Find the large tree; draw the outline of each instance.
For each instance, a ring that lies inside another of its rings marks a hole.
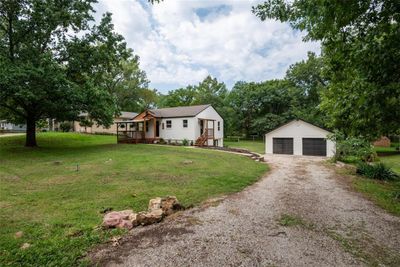
[[[256,15],[264,20],[268,18],[277,19],[283,22],[289,22],[293,28],[307,31],[306,40],[318,40],[322,42],[322,51],[325,59],[326,67],[325,71],[329,79],[328,89],[324,93],[322,107],[330,117],[331,126],[338,128],[349,135],[362,135],[371,139],[383,134],[399,131],[400,103],[400,52],[399,48],[400,32],[400,6],[397,0],[356,0],[338,1],[324,0],[320,1],[304,0],[285,1],[281,0],[269,0],[253,9]]]
[[[115,81],[113,85],[117,98],[118,105],[121,110],[125,111],[140,112],[146,109],[154,107],[158,99],[158,95],[156,90],[152,90],[148,88],[149,82],[146,75],[144,71],[140,69],[138,56],[135,56],[129,60],[122,62],[122,71],[117,70],[116,77],[111,81]]]
[[[111,124],[113,117],[118,111],[115,95],[110,87],[115,76],[116,70],[121,69],[121,61],[130,59],[131,51],[127,48],[122,36],[114,32],[110,14],[105,14],[99,24],[95,25],[92,18],[94,0],[1,0],[0,5],[0,106],[9,118],[27,122],[26,146],[36,146],[36,121],[47,118],[54,118],[58,120],[72,120],[77,118],[80,112],[88,112],[92,118],[100,124],[107,126]]]
[[[313,123],[323,127],[326,126],[327,117],[325,112],[320,107],[322,94],[326,91],[328,85],[328,81],[323,73],[324,65],[324,58],[316,55],[315,53],[309,52],[308,55],[308,59],[292,64],[287,71],[285,79],[288,81],[290,89],[292,88],[293,99],[292,112],[294,116]]]
[[[236,83],[232,90],[227,98],[229,104],[232,108],[234,116],[233,117],[236,132],[248,136],[254,134],[261,135],[268,131],[285,122],[293,117],[292,106],[293,108],[296,95],[293,89],[286,80],[272,80],[259,83],[253,83],[240,82]]]

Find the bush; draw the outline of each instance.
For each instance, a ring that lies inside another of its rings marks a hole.
[[[336,132],[328,138],[332,140],[336,143],[336,152],[334,158],[334,160],[346,161],[350,158],[352,162],[362,161],[367,162],[371,162],[377,160],[377,155],[372,144],[367,140],[363,138],[359,137],[345,137],[342,133]]]
[[[188,146],[189,145],[189,141],[187,139],[183,139],[182,142],[183,147],[184,146]]]
[[[71,123],[67,122],[62,122],[60,125],[60,129],[64,132],[69,132],[72,128]]]
[[[160,138],[159,141],[160,144],[166,144],[166,141],[162,138]]]
[[[395,180],[399,179],[399,176],[395,173],[388,167],[382,163],[374,164],[369,164],[364,162],[360,162],[359,164],[358,162],[356,173],[371,179],[382,180]]]

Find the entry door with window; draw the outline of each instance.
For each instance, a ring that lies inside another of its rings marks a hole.
[[[326,139],[322,138],[303,138],[302,141],[303,151],[303,155],[316,156],[326,156],[327,152],[327,148]]]
[[[276,154],[288,154],[292,155],[293,153],[293,138],[273,138],[273,153]]]

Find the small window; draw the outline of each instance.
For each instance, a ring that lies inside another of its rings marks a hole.
[[[187,128],[188,126],[188,120],[184,119],[186,120],[183,120],[183,128]]]
[[[171,120],[167,120],[166,123],[166,128],[172,128],[172,121]]]
[[[217,124],[218,131],[220,131],[220,121],[218,121]]]
[[[163,124],[162,122],[162,128],[164,131],[165,126],[164,122]]]
[[[145,129],[146,127],[146,132],[150,131],[149,130],[149,122],[146,122],[146,126]]]

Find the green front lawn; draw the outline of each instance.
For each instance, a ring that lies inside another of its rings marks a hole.
[[[400,154],[397,155],[387,156],[385,156],[379,157],[380,161],[382,162],[393,169],[396,172],[400,175]]]
[[[378,181],[358,176],[352,181],[357,190],[363,192],[368,197],[376,203],[383,208],[396,215],[400,215],[400,181]],[[388,166],[393,170],[400,175],[400,155],[393,155],[389,156],[379,157],[379,160]]]
[[[106,232],[95,227],[101,223],[102,217],[101,211],[107,208],[117,210],[133,208],[136,212],[146,209],[149,199],[157,196],[174,195],[185,205],[198,204],[208,198],[238,191],[259,179],[267,171],[267,166],[241,156],[213,151],[190,148],[149,145],[116,145],[116,139],[112,136],[96,136],[64,133],[43,133],[38,136],[39,149],[23,148],[23,136],[7,137],[0,137],[0,265],[47,266],[67,266],[76,264],[77,259],[92,245],[103,241],[116,232]],[[24,250],[20,249],[22,243],[30,243],[30,247]],[[24,235],[20,238],[14,237],[17,231],[22,231]],[[183,164],[186,159],[194,162],[191,164]]]
[[[234,148],[241,148],[249,150],[249,151],[261,154],[265,154],[265,145],[263,141],[261,140],[252,141],[250,140],[243,140],[237,141],[229,140],[224,140],[224,146]]]

